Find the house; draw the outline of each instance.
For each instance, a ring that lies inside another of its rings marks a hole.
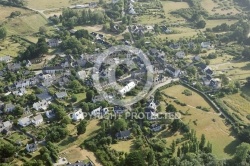
[[[72,119],[76,121],[83,120],[84,119],[84,115],[83,114],[82,109],[77,109],[79,110],[75,111],[74,112],[72,115]]]
[[[58,47],[62,41],[59,39],[49,39],[47,43],[48,43],[49,47]]]
[[[101,95],[97,95],[92,98],[92,102],[95,103],[101,101],[103,101],[104,100],[102,96]]]
[[[36,143],[31,143],[33,144],[27,144],[26,146],[26,150],[30,153],[36,151],[37,149],[38,148]]]
[[[58,92],[55,94],[58,99],[61,99],[67,97],[67,93],[65,92]]]
[[[126,110],[126,108],[118,105],[115,105],[114,108],[114,113],[117,114],[123,114]]]
[[[146,25],[145,27],[147,32],[151,32],[154,31],[154,27],[150,25]]]
[[[0,58],[0,62],[4,62],[7,63],[11,62],[13,58],[7,55],[8,56],[1,56]]]
[[[18,120],[18,125],[23,126],[21,127],[25,127],[31,124],[31,121],[29,117],[25,117]]]
[[[135,82],[131,81],[133,82],[128,83],[126,86],[119,90],[119,92],[123,97],[127,92],[131,91],[134,87],[135,88],[136,85]]]
[[[178,77],[179,76],[181,72],[180,69],[175,68],[169,65],[168,64],[165,70],[173,77]]]
[[[42,101],[43,100],[49,101],[52,100],[52,96],[47,93],[49,92],[46,91],[40,94],[35,95],[39,98],[38,99]]]
[[[209,42],[202,42],[201,45],[202,48],[209,48],[207,49],[211,48],[211,43]]]
[[[42,69],[43,73],[51,74],[55,74],[57,72],[62,72],[63,70],[64,69],[60,66],[54,66],[52,67],[45,67]]]
[[[55,117],[56,114],[55,113],[53,110],[50,110],[45,112],[47,118],[50,119],[54,117]]]
[[[151,102],[150,101],[147,107],[155,110],[157,109],[157,106],[155,102],[154,101],[153,99]]]
[[[24,96],[22,95],[26,94],[26,89],[24,88],[20,88],[19,90],[13,91],[12,92],[13,95]]]
[[[86,72],[83,70],[79,71],[78,71],[76,75],[79,79],[84,80],[86,77]]]
[[[215,89],[217,89],[221,87],[221,81],[218,77],[217,79],[212,79],[210,82],[209,86],[210,86]]]
[[[1,123],[0,124],[0,132],[1,132],[5,130],[7,130],[7,131],[11,129],[12,127],[12,123],[10,121],[6,121]]]
[[[202,78],[203,84],[203,85],[208,86],[210,85],[210,81],[212,80],[212,77],[208,75]]]
[[[32,118],[31,122],[32,120],[32,123],[36,126],[40,126],[38,125],[42,124],[43,120],[43,118],[41,114],[38,115]]]
[[[9,63],[7,66],[8,70],[11,71],[18,71],[21,67],[21,63]]]
[[[175,49],[179,49],[181,47],[180,43],[171,43],[169,46],[170,48]]]
[[[5,105],[4,111],[7,113],[11,112],[15,109],[15,105],[11,104],[13,103],[9,103]]]
[[[133,7],[129,8],[129,9],[128,13],[132,15],[135,15],[136,13]]]
[[[177,58],[182,59],[185,57],[185,52],[183,51],[179,51],[175,54]]]
[[[205,70],[206,74],[211,75],[213,74],[213,72],[211,68],[207,68],[209,69]]]
[[[161,28],[163,32],[169,34],[167,33],[172,33],[172,30],[169,28],[165,26],[161,26]]]
[[[115,134],[116,139],[125,139],[129,138],[131,133],[130,130],[124,130],[126,131],[121,131]]]
[[[194,56],[192,60],[195,62],[200,62],[201,61],[201,57],[199,55],[195,55],[197,56]]]
[[[154,120],[158,119],[159,116],[155,109],[149,108],[151,107],[146,107],[145,110],[145,114],[147,119],[150,120]]]
[[[109,111],[108,108],[103,108],[102,110],[102,107],[100,107],[95,109],[91,112],[91,116],[98,117],[106,115],[108,112]]]
[[[86,163],[87,162],[83,162],[79,161],[79,162],[67,164],[66,166],[94,166],[94,164],[90,161]]]
[[[136,35],[142,36],[145,32],[145,28],[143,26],[139,25],[134,25],[130,27],[131,31],[133,34],[138,34]]]
[[[39,110],[47,110],[48,107],[50,103],[50,101],[44,100],[40,101],[39,101],[33,104],[33,108],[38,111]]]
[[[162,126],[158,124],[153,124],[152,126],[151,124],[150,130],[154,132],[157,132],[161,130],[162,128]]]

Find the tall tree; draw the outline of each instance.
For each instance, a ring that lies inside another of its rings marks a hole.
[[[0,27],[0,40],[4,40],[7,36],[7,29],[5,27],[1,26]]]
[[[87,122],[88,121],[82,120],[77,126],[77,134],[80,135],[85,133],[86,132]]]
[[[142,153],[143,152],[138,151],[134,151],[130,153],[129,153],[126,158],[124,164],[124,166],[146,166],[146,164],[143,158]]]
[[[205,136],[206,135],[202,134],[201,139],[201,141],[199,145],[199,148],[202,152],[205,146],[206,141]]]

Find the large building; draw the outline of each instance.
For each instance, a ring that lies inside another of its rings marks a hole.
[[[124,87],[120,90],[119,89],[119,93],[123,96],[128,92],[132,90],[136,85],[135,82],[134,83],[133,81],[129,83]]]

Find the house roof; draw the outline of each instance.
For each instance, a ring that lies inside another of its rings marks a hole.
[[[67,93],[65,92],[57,92],[56,94],[57,98],[60,98],[68,96],[67,95]]]
[[[203,71],[207,66],[205,63],[200,63],[199,66]]]
[[[8,127],[12,126],[12,123],[10,121],[7,121],[3,122],[3,124],[4,127]]]
[[[34,117],[33,118],[34,121],[39,121],[43,120],[43,118],[41,114],[38,115]]]
[[[19,118],[18,122],[24,124],[28,123],[29,121],[30,123],[30,118],[29,117],[25,117],[20,119]]]
[[[94,166],[94,164],[90,162],[85,163],[87,162],[76,162],[78,163],[67,164],[67,166]]]
[[[122,137],[126,137],[130,136],[131,133],[130,130],[124,130],[126,131],[121,131],[117,133],[116,132],[116,137],[119,137],[117,138]]]
[[[53,66],[49,67],[45,67],[42,69],[43,71],[46,70],[60,70],[64,69],[60,66]]]

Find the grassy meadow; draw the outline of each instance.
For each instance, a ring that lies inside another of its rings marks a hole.
[[[163,90],[161,92],[173,97],[174,97],[181,102],[187,104],[187,106],[181,106],[176,104],[173,99],[167,98],[163,95],[165,103],[171,103],[179,110],[183,113],[181,119],[184,123],[189,125],[191,129],[195,130],[199,139],[203,133],[205,135],[207,140],[213,144],[213,152],[219,159],[230,158],[235,151],[236,146],[240,143],[234,136],[228,124],[226,124],[225,120],[221,118],[219,114],[213,110],[210,106],[201,96],[196,93],[192,91],[192,96],[187,96],[181,93],[187,88],[181,85],[177,85]],[[168,143],[171,143],[174,138],[180,138],[180,134],[176,133],[169,133],[169,131],[164,131],[161,133],[161,137],[165,137]],[[210,109],[209,113],[199,109],[196,109],[196,106],[200,106],[205,107]],[[165,110],[166,105],[162,104],[162,110]],[[224,139],[217,139],[222,138]]]

